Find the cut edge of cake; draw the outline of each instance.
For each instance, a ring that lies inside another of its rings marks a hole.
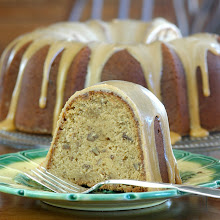
[[[58,148],[60,136],[61,133],[66,120],[66,116],[68,112],[77,98],[87,98],[95,94],[105,94],[114,96],[128,106],[132,112],[133,116],[138,132],[139,158],[141,154],[141,158],[142,163],[140,167],[138,167],[133,164],[134,171],[138,169],[142,172],[138,179],[141,180],[160,182],[181,183],[181,181],[175,158],[173,154],[170,139],[169,128],[167,116],[164,106],[152,93],[142,86],[128,82],[114,80],[114,81],[103,82],[94,86],[92,86],[75,93],[67,102],[60,115],[55,132],[51,147],[45,161],[42,165],[47,168],[50,172],[54,172],[51,168],[51,164],[56,151],[56,150],[61,151],[65,148],[71,151],[68,147],[63,147]],[[104,189],[107,189],[127,192],[132,191],[139,191],[154,190],[152,189],[144,189],[139,187],[117,186],[111,187],[103,186]],[[94,166],[85,163],[84,170],[79,167],[79,172],[86,172],[83,174],[89,176],[90,168]],[[85,185],[90,187],[97,182],[92,181],[87,183],[82,181],[75,180],[74,184]],[[97,179],[100,181],[107,179],[120,178],[120,176],[107,174],[103,175],[103,179]],[[86,152],[93,152],[93,155],[97,156],[102,149],[92,148]],[[70,182],[72,181],[65,177],[64,172],[58,176]],[[102,164],[97,164],[99,165],[94,167],[100,171],[99,167]],[[120,175],[124,178],[130,178],[125,175]],[[129,140],[125,132],[124,138]],[[52,165],[55,170],[60,168],[54,168],[57,164]],[[106,159],[107,163],[111,159]]]

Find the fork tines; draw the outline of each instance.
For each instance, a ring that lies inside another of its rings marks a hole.
[[[49,172],[43,167],[40,167],[39,165],[39,167],[29,171],[28,173],[25,172],[24,174],[31,179],[49,189],[53,191],[53,192],[62,193],[79,193],[85,191],[85,188],[80,186],[76,184],[70,184],[63,180],[55,176]]]

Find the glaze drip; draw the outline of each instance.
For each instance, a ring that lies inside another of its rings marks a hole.
[[[195,136],[205,136],[209,133],[200,126],[198,97],[196,77],[196,69],[199,67],[202,73],[203,89],[204,96],[210,96],[207,62],[207,52],[210,51],[214,54],[220,55],[220,46],[217,41],[217,36],[209,34],[197,34],[190,37],[182,38],[178,29],[173,25],[161,19],[157,19],[150,23],[134,21],[123,21],[115,20],[109,23],[93,20],[83,24],[66,22],[52,25],[44,29],[39,29],[31,33],[22,36],[16,39],[10,44],[1,57],[0,65],[1,67],[7,53],[11,50],[7,66],[8,67],[18,51],[26,44],[31,42],[22,59],[7,118],[0,123],[0,129],[8,130],[12,130],[16,129],[14,123],[16,108],[19,96],[22,80],[26,65],[33,55],[41,48],[45,46],[49,46],[49,50],[44,65],[41,93],[39,100],[39,104],[40,108],[45,108],[47,103],[47,96],[48,82],[52,63],[58,55],[62,52],[57,81],[57,90],[56,103],[54,113],[54,122],[53,126],[55,129],[57,120],[63,105],[63,97],[67,74],[70,66],[78,52],[84,47],[89,47],[91,54],[86,76],[85,87],[93,85],[101,81],[102,70],[105,64],[113,54],[124,49],[139,62],[141,66],[149,89],[161,100],[160,82],[162,71],[162,55],[161,46],[162,42],[156,40],[172,40],[166,43],[167,46],[173,48],[176,53],[179,57],[183,65],[185,71],[187,83],[187,90],[189,101],[189,107],[191,128],[190,135]],[[129,29],[132,34],[124,34],[123,29]],[[178,134],[170,134],[174,137],[179,138]],[[152,43],[148,45],[145,43]]]
[[[210,94],[208,74],[207,59],[207,52],[209,51],[216,55],[220,55],[220,46],[217,41],[217,36],[209,34],[197,34],[190,37],[184,38],[177,40],[172,41],[170,44],[174,49],[178,55],[183,65],[185,72],[187,83],[187,90],[189,103],[190,123],[190,135],[196,137],[203,137],[208,135],[208,131],[200,127],[199,108],[198,89],[196,77],[196,72],[198,67],[201,69],[203,85],[203,92],[204,96],[209,96]]]

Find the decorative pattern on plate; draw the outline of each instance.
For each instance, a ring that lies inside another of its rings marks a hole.
[[[138,208],[150,207],[164,203],[169,198],[179,196],[183,194],[175,190],[167,190],[151,192],[135,193],[105,193],[83,194],[66,194],[49,192],[30,181],[22,177],[22,173],[37,166],[45,157],[47,153],[47,149],[34,149],[16,153],[1,155],[0,158],[0,192],[8,193],[14,195],[28,197],[41,200],[49,204],[61,207],[73,209],[83,210],[100,211],[121,210],[137,209]],[[174,153],[177,160],[183,182],[187,184],[203,185],[209,187],[220,187],[220,161],[216,159],[202,155],[189,153],[189,152],[178,150],[174,150]]]

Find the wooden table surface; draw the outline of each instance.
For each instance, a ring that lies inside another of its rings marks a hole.
[[[0,220],[12,220],[16,219],[20,220],[31,219],[49,220],[64,219],[112,219],[158,219],[188,219],[192,220],[195,219],[214,220],[220,219],[220,199],[214,199],[210,198],[191,195],[192,196],[185,196],[168,200],[166,203],[157,207],[135,210],[125,211],[103,212],[96,212],[80,211],[64,209],[51,206],[44,203],[38,200],[11,195],[10,194],[0,193]],[[7,146],[0,145],[0,155],[8,153],[13,153],[22,150]]]

